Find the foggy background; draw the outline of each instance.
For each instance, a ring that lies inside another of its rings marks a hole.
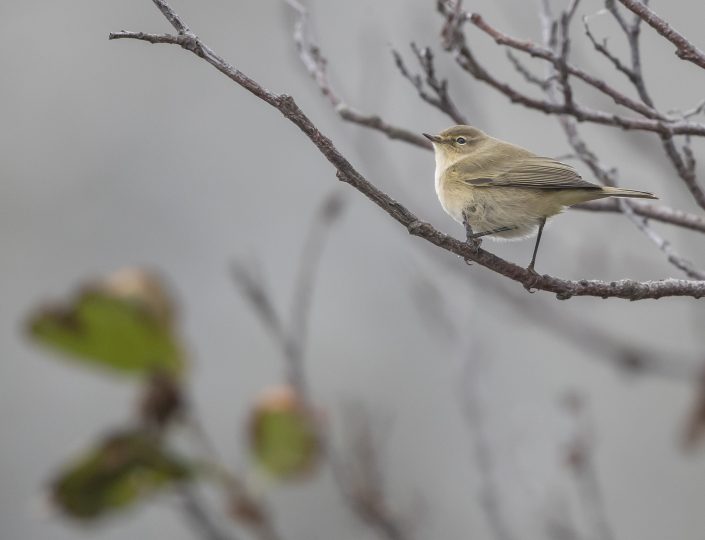
[[[568,389],[587,397],[596,435],[596,460],[609,517],[618,540],[700,540],[705,529],[705,451],[684,454],[679,443],[696,386],[648,375],[629,377],[532,319],[532,312],[517,310],[482,285],[495,280],[514,290],[521,287],[477,266],[450,273],[440,259],[465,264],[411,236],[375,206],[336,179],[333,169],[294,126],[196,57],[176,47],[106,39],[110,30],[170,31],[167,23],[149,0],[78,1],[4,2],[0,8],[0,295],[0,537],[4,539],[63,539],[194,538],[168,495],[94,527],[75,526],[46,511],[42,489],[61,464],[109,428],[126,421],[136,393],[131,382],[80,368],[26,342],[21,325],[31,308],[48,299],[64,298],[83,280],[134,264],[158,268],[168,279],[181,305],[181,321],[193,358],[193,394],[207,426],[228,463],[244,466],[243,421],[256,394],[281,380],[280,353],[232,283],[228,267],[235,259],[258,260],[282,310],[287,308],[304,235],[321,200],[335,188],[344,191],[349,204],[325,251],[314,300],[308,361],[313,395],[335,426],[347,401],[361,402],[386,431],[382,467],[395,511],[412,518],[416,538],[489,538],[469,426],[462,408],[469,364],[481,398],[509,519],[523,540],[545,538],[545,519],[566,496],[578,522],[580,513],[562,455],[573,424],[558,402]],[[389,46],[398,48],[414,66],[409,41],[435,48],[440,74],[450,79],[451,95],[477,127],[544,155],[557,156],[570,152],[555,118],[519,108],[459,71],[437,43],[442,22],[431,0],[321,0],[309,3],[333,84],[349,105],[415,131],[439,132],[450,122],[422,102],[393,66]],[[293,18],[281,1],[180,0],[173,5],[202,40],[227,60],[272,91],[288,93],[364,175],[439,229],[461,237],[461,228],[442,212],[433,189],[433,155],[338,119],[300,65],[291,39]],[[650,279],[681,275],[624,216],[574,211],[560,217],[545,231],[537,271],[567,278]],[[530,297],[536,308],[602,327],[606,333],[663,352],[664,359],[695,359],[705,351],[702,301],[680,298],[638,302],[577,298],[561,303],[545,292]],[[585,125],[582,132],[607,163],[620,167],[624,187],[655,191],[666,205],[698,212],[653,136]],[[312,481],[270,490],[279,528],[285,538],[374,538],[353,519],[323,472]],[[691,107],[703,97],[703,72],[675,58],[670,45],[643,28],[645,73],[659,108]],[[476,0],[465,5],[514,37],[540,39],[535,2]],[[416,300],[420,280],[431,280],[445,299],[451,317],[468,332],[462,344],[440,339]],[[659,1],[652,7],[692,40],[701,37],[705,3]],[[573,28],[574,62],[629,89],[592,50],[577,18]],[[503,78],[520,81],[492,41],[466,27],[479,57]],[[701,237],[675,228],[658,227],[696,266],[705,264]],[[486,244],[486,248],[521,265],[528,263],[534,242]],[[624,40],[608,16],[593,20],[593,30],[624,55]],[[603,2],[585,0],[582,11],[596,12]],[[592,96],[594,106],[611,106]],[[696,157],[705,156],[696,140]]]

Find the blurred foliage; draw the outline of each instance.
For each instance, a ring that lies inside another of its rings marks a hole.
[[[162,447],[160,439],[152,433],[140,429],[111,435],[61,472],[52,484],[52,499],[65,515],[82,520],[94,519],[128,506],[174,483],[190,479],[192,471],[186,462],[166,452]]]
[[[252,452],[258,465],[268,474],[278,479],[287,479],[311,471],[317,461],[320,451],[314,416],[294,389],[289,386],[278,386],[265,391],[254,408],[250,421],[250,443]]]
[[[175,307],[163,283],[156,275],[141,269],[127,268],[99,281],[86,282],[67,303],[38,309],[28,320],[28,330],[31,338],[42,345],[89,365],[98,365],[116,373],[136,375],[142,386],[132,427],[118,430],[102,440],[75,461],[65,466],[51,484],[51,499],[64,515],[77,520],[93,520],[129,507],[158,492],[195,479],[197,462],[199,470],[222,470],[222,464],[211,462],[213,456],[191,461],[170,452],[167,442],[174,429],[195,412],[190,410],[182,375],[186,364],[180,338],[175,328]],[[257,466],[276,479],[287,479],[311,471],[320,453],[315,417],[301,396],[291,386],[277,386],[266,390],[253,406],[250,416],[250,443]],[[265,521],[266,511],[246,490],[239,493],[230,513],[240,522],[257,525]],[[232,481],[238,486],[244,484],[228,472]],[[208,475],[199,475],[199,479],[209,479]]]
[[[181,346],[173,330],[173,308],[157,278],[143,271],[127,269],[115,274],[103,282],[86,286],[66,304],[42,308],[29,319],[29,333],[34,340],[46,346],[75,358],[118,371],[141,376],[156,372],[176,374],[182,371],[184,363]]]

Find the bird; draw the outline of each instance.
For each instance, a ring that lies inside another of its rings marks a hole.
[[[539,156],[524,148],[493,137],[474,127],[467,125],[455,125],[436,135],[422,133],[433,145],[435,156],[435,190],[442,207],[448,215],[465,227],[467,242],[477,249],[483,236],[498,240],[520,240],[536,236],[532,258],[526,270],[533,273],[542,233],[547,219],[576,204],[609,197],[658,199],[653,193],[593,184],[583,179],[573,167],[552,158]]]

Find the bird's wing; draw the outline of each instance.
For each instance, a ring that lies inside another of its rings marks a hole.
[[[481,174],[467,175],[462,181],[470,185],[478,187],[517,187],[552,190],[557,189],[602,189],[599,186],[583,180],[574,168],[570,166],[550,158],[531,156],[512,160],[511,165],[492,167],[487,175]],[[462,177],[462,161],[457,172],[458,176]]]

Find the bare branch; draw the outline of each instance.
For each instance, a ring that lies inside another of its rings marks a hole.
[[[238,537],[234,536],[231,532],[227,532],[221,529],[218,524],[214,522],[197,493],[191,488],[186,487],[180,491],[183,513],[187,518],[196,533],[200,535],[205,540],[237,540]]]
[[[309,397],[304,366],[304,356],[315,280],[325,244],[332,225],[340,216],[343,210],[343,201],[339,193],[333,193],[322,202],[305,239],[295,283],[288,327],[284,326],[273,303],[271,295],[264,284],[261,271],[257,268],[248,268],[242,263],[233,264],[233,277],[247,299],[281,349],[285,362],[288,382],[308,404]]]
[[[630,205],[635,214],[639,216],[699,232],[705,232],[705,219],[699,216],[661,205],[633,201]],[[570,208],[583,210],[603,212],[622,212],[616,199],[607,199],[576,205]]]
[[[190,34],[191,30],[166,2],[162,0],[152,0],[155,5],[179,34]]]
[[[384,480],[383,467],[380,462],[379,439],[373,431],[370,420],[371,416],[361,409],[357,408],[353,410],[348,410],[345,421],[346,431],[345,435],[347,440],[345,446],[351,450],[343,457],[330,448],[328,453],[334,479],[340,492],[358,517],[387,540],[406,540],[409,536],[407,523],[395,514],[389,504],[387,492]]]
[[[252,268],[240,262],[236,262],[232,267],[232,275],[235,282],[239,287],[246,299],[249,301],[255,312],[260,318],[267,330],[271,332],[273,339],[282,346],[287,342],[287,334],[283,324],[281,321],[273,304],[271,298],[263,281],[262,274],[259,268]]]
[[[294,40],[302,62],[322,93],[343,120],[379,131],[393,140],[400,140],[427,149],[433,148],[429,141],[420,135],[409,130],[388,124],[380,116],[364,114],[348,106],[333,88],[328,78],[327,69],[327,62],[313,36],[310,24],[308,10],[297,0],[283,0],[290,6],[297,16],[294,33]]]
[[[598,474],[594,460],[594,436],[592,427],[583,398],[576,394],[571,394],[565,398],[565,408],[574,418],[575,424],[575,432],[566,453],[566,461],[575,479],[578,493],[585,511],[588,515],[590,526],[592,530],[590,537],[605,540],[611,540],[615,538],[607,513]]]
[[[592,76],[574,66],[568,64],[564,67],[567,72],[612,98],[616,103],[641,114],[646,118],[632,118],[595,110],[573,103],[556,104],[532,98],[493,77],[476,59],[467,45],[461,31],[457,28],[458,18],[456,14],[458,3],[438,1],[439,10],[446,18],[446,24],[443,31],[444,36],[453,35],[451,40],[444,38],[446,49],[456,51],[456,62],[475,78],[493,87],[512,101],[533,109],[556,115],[566,114],[574,117],[579,121],[585,121],[627,129],[642,130],[665,134],[687,134],[701,136],[705,135],[705,125],[671,118],[629,97],[610,86],[602,80]],[[467,20],[486,33],[499,44],[523,51],[535,57],[541,58],[551,63],[557,68],[561,68],[561,57],[550,50],[538,46],[530,42],[517,40],[500,32],[489,25],[479,14],[461,12],[460,21]]]
[[[655,104],[649,93],[643,74],[641,59],[640,34],[641,19],[636,15],[633,22],[630,26],[625,21],[614,3],[607,0],[606,5],[608,10],[624,30],[628,41],[631,53],[631,68],[621,71],[625,73],[634,86],[640,98],[647,107],[655,108]],[[690,142],[687,137],[681,151],[679,151],[672,135],[665,133],[659,133],[666,154],[695,200],[701,207],[705,209],[705,192],[697,182],[696,173],[696,163],[690,147]],[[609,57],[613,56],[604,48]],[[588,29],[588,36],[592,39]]]
[[[601,164],[596,154],[590,150],[587,144],[580,135],[575,119],[568,116],[560,116],[559,121],[565,133],[569,143],[577,155],[590,169],[594,176],[604,184],[611,186],[616,185],[617,171],[613,168],[608,168]],[[636,216],[632,210],[629,201],[618,201],[618,207],[635,226],[651,240],[666,256],[668,261],[691,278],[701,280],[705,279],[705,272],[694,267],[692,263],[683,258],[674,251],[669,242],[665,240],[648,225],[647,221]],[[560,18],[560,32],[558,44],[546,45],[555,47],[556,51],[560,50],[562,60],[569,46],[568,24],[570,11],[565,11]],[[553,85],[549,85],[545,91],[550,102],[555,103],[557,99],[558,89]],[[570,95],[566,92],[567,80],[561,75],[559,81],[565,100],[570,99]],[[639,65],[635,62],[633,69],[636,80],[643,82]],[[543,16],[544,24],[551,24],[551,16],[544,11]],[[648,99],[645,87],[643,87],[644,96]],[[552,65],[550,70],[557,70]],[[663,137],[671,139],[671,135]],[[547,35],[546,27],[543,34]],[[652,105],[649,99],[648,104]]]
[[[477,373],[473,372],[473,364],[477,360],[469,360],[480,357],[473,351],[467,351],[466,356],[463,398],[464,398],[464,410],[472,435],[474,456],[480,481],[480,498],[487,517],[489,527],[495,540],[512,540],[516,538],[506,518],[504,507],[500,491],[500,486],[496,478],[495,453],[490,445],[486,425],[486,416],[478,392]]]
[[[630,280],[623,280],[608,282],[593,280],[570,281],[546,275],[538,276],[532,272],[500,258],[486,251],[441,233],[429,224],[421,221],[405,207],[377,188],[359,173],[335,147],[330,139],[323,135],[296,104],[292,97],[285,94],[275,94],[265,89],[255,81],[226,62],[196,37],[182,36],[187,40],[178,44],[183,48],[192,52],[212,65],[222,73],[254,95],[278,110],[290,121],[300,129],[336,169],[338,178],[362,193],[415,236],[420,237],[433,244],[464,259],[473,261],[493,271],[520,283],[527,289],[533,288],[554,293],[560,299],[567,299],[576,296],[595,296],[605,298],[613,297],[633,300],[661,298],[667,296],[690,296],[696,298],[705,297],[705,282],[670,279],[641,282]]]
[[[340,218],[344,208],[344,203],[340,193],[336,192],[327,197],[323,202],[312,224],[304,245],[300,258],[300,265],[294,288],[288,336],[285,348],[289,373],[289,382],[304,398],[308,397],[307,379],[304,368],[304,360],[305,346],[308,335],[308,328],[315,281],[321,258],[331,226]]]
[[[506,52],[507,57],[513,65],[517,72],[529,83],[537,86],[543,90],[547,87],[550,81],[540,77],[531,72],[513,53],[511,49],[507,49]]]
[[[583,20],[584,28],[586,35],[593,45],[596,51],[606,57],[618,71],[622,72],[628,79],[634,81],[635,75],[630,68],[625,65],[621,60],[608,49],[607,44],[607,39],[603,39],[602,43],[598,42],[594,35],[593,35],[588,23],[588,17],[584,17]]]
[[[449,94],[446,79],[439,80],[436,75],[433,53],[429,47],[420,49],[412,42],[411,48],[424,74],[424,79],[419,75],[414,75],[409,72],[400,53],[393,49],[392,53],[397,67],[402,75],[415,87],[422,100],[436,108],[448,116],[457,124],[468,124],[467,119],[459,111]],[[435,96],[428,94],[424,87],[424,82],[434,92]]]
[[[662,36],[676,46],[676,54],[679,58],[693,63],[701,68],[705,69],[705,53],[692,44],[688,39],[673,28],[663,19],[652,10],[643,2],[639,0],[619,0],[620,3],[630,10],[658,32]]]

